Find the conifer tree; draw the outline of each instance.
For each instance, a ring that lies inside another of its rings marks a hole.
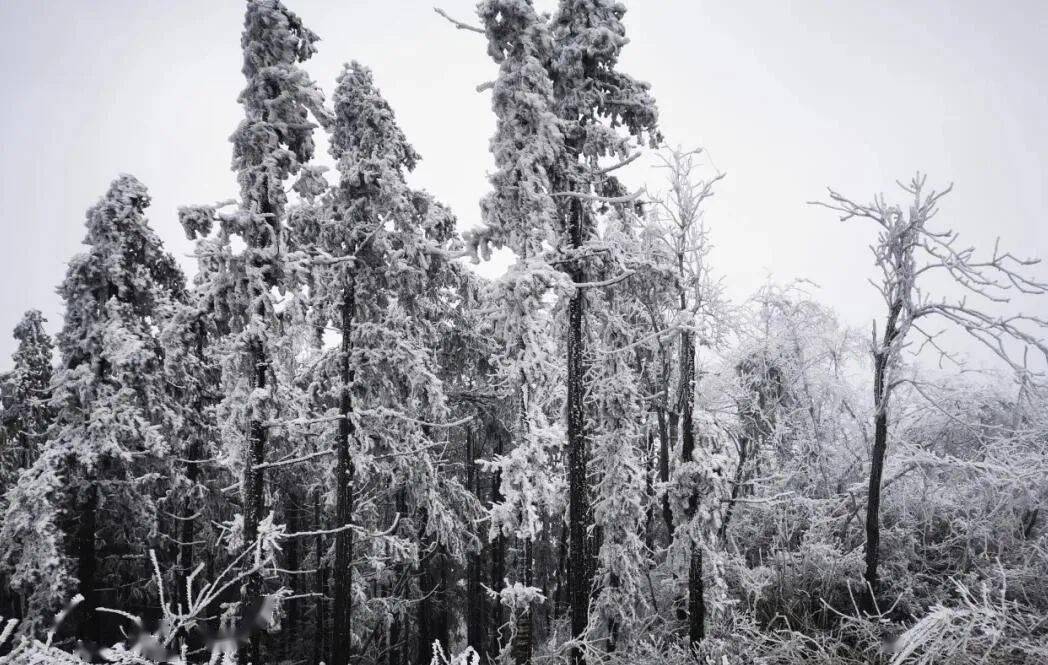
[[[45,319],[39,310],[28,310],[14,329],[14,336],[19,345],[12,357],[14,368],[0,377],[0,501],[0,515],[6,510],[5,493],[17,480],[22,471],[31,466],[39,454],[52,419],[50,404],[52,369],[53,341],[44,328]],[[10,586],[5,572],[0,571],[0,612],[17,617],[21,615],[21,603],[17,602],[17,596],[9,592]]]
[[[427,194],[410,189],[404,178],[418,160],[365,67],[353,62],[341,73],[335,93],[330,150],[337,163],[339,182],[324,198],[326,210],[294,217],[291,240],[303,270],[311,271],[308,304],[313,325],[330,327],[339,334],[338,348],[324,349],[308,371],[309,393],[319,396],[318,406],[330,408],[335,420],[333,498],[335,508],[331,662],[345,664],[353,656],[358,622],[354,619],[353,598],[361,593],[359,584],[354,588],[354,562],[364,555],[354,551],[354,532],[388,531],[365,539],[373,557],[382,548],[395,553],[389,563],[401,562],[419,567],[422,581],[433,547],[463,561],[465,548],[474,545],[462,526],[476,511],[476,500],[457,480],[441,473],[442,455],[434,448],[444,436],[450,410],[440,377],[433,340],[439,339],[452,304],[447,295],[459,286],[461,269],[449,260],[460,250],[451,213]],[[382,524],[381,500],[393,500],[402,518],[412,517],[416,533]],[[419,658],[428,662],[431,643],[423,621],[419,627]],[[380,495],[364,505],[355,505],[353,496],[363,490]],[[420,589],[423,617],[432,590]]]
[[[13,488],[2,531],[4,559],[14,562],[13,586],[32,594],[30,601],[37,613],[64,600],[73,584],[85,600],[81,605],[80,637],[97,643],[100,625],[94,611],[99,601],[98,587],[106,580],[141,577],[144,549],[157,531],[156,484],[166,471],[170,449],[164,382],[161,373],[163,353],[156,330],[184,290],[184,276],[143,216],[150,201],[145,187],[131,175],[117,177],[102,200],[87,212],[87,251],[73,258],[59,292],[66,304],[64,324],[57,341],[62,360],[52,386],[55,419],[38,459]]]
[[[18,344],[12,359],[15,367],[0,378],[2,393],[2,422],[5,438],[4,448],[0,460],[0,491],[9,485],[8,479],[14,470],[28,468],[37,457],[51,420],[50,397],[50,386],[52,375],[53,342],[43,326],[46,321],[40,310],[28,310],[13,331]]]
[[[585,640],[595,569],[595,545],[591,539],[592,509],[587,466],[593,422],[587,412],[587,339],[584,291],[591,257],[600,250],[590,246],[595,227],[592,205],[608,201],[604,176],[611,167],[600,163],[601,158],[628,160],[637,141],[656,141],[656,110],[645,85],[616,70],[618,56],[626,41],[620,4],[603,0],[563,0],[552,18],[540,17],[527,0],[491,0],[477,6],[489,43],[489,53],[501,67],[493,88],[493,108],[499,121],[492,147],[499,171],[491,178],[496,191],[484,206],[487,228],[474,237],[481,250],[487,242],[513,249],[533,280],[537,276],[551,285],[558,282],[567,302],[566,354],[567,468],[569,494],[570,574],[569,587],[573,638]],[[583,649],[575,647],[572,658],[575,663],[583,661]]]
[[[320,91],[298,65],[313,55],[318,37],[278,0],[248,0],[242,37],[243,70],[247,83],[239,98],[245,116],[231,138],[234,147],[232,166],[240,186],[240,201],[236,212],[225,212],[206,206],[186,209],[182,220],[188,234],[205,240],[217,220],[221,225],[216,239],[202,241],[200,253],[211,253],[220,265],[211,273],[215,280],[203,286],[221,328],[229,337],[222,369],[227,392],[219,411],[227,415],[225,434],[231,458],[242,471],[243,516],[241,540],[245,546],[255,547],[266,512],[265,463],[272,425],[279,413],[276,359],[282,347],[277,308],[286,285],[286,181],[314,156],[313,125],[308,113],[319,119],[326,118]],[[249,576],[245,596],[245,620],[252,628],[251,647],[245,659],[259,665],[262,654],[255,618],[263,593],[261,573]]]

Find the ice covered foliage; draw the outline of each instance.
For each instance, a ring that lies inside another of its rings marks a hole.
[[[384,478],[388,488],[397,487],[405,491],[410,508],[423,510],[426,516],[422,531],[459,554],[466,544],[459,531],[463,502],[472,502],[455,480],[440,472],[443,463],[437,445],[445,436],[449,410],[432,345],[449,307],[446,290],[456,285],[462,268],[449,260],[460,248],[450,211],[427,194],[409,188],[404,178],[419,158],[397,125],[391,109],[375,87],[370,71],[355,62],[344,70],[334,96],[335,119],[331,150],[338,163],[339,183],[333,188],[331,218],[320,227],[316,245],[341,261],[318,265],[312,304],[340,329],[345,321],[352,377],[354,441],[356,464],[372,481]],[[335,349],[318,364],[329,377],[340,357]],[[351,320],[341,318],[345,296],[352,297]]]
[[[553,45],[546,20],[526,0],[489,0],[477,6],[488,40],[488,53],[500,67],[493,89],[492,105],[498,120],[491,147],[498,170],[491,176],[492,190],[481,203],[485,227],[470,238],[486,256],[488,243],[511,249],[518,259],[513,267],[489,288],[485,300],[496,307],[491,322],[495,336],[503,342],[495,357],[500,390],[515,406],[514,449],[493,461],[500,472],[503,500],[492,508],[491,532],[505,531],[530,540],[543,529],[543,523],[562,509],[563,482],[552,474],[535,474],[534,470],[558,458],[564,430],[548,420],[547,413],[556,413],[563,398],[559,390],[561,366],[557,361],[546,294],[567,288],[565,276],[547,263],[547,249],[556,244],[555,222],[557,211],[552,182],[559,161],[563,159],[563,137],[554,110],[553,87],[547,66]]]
[[[481,244],[481,253],[487,255],[487,241],[498,247],[508,247],[525,260],[538,257],[546,246],[557,244],[552,234],[556,213],[551,180],[563,155],[563,135],[554,108],[553,84],[547,65],[552,53],[552,38],[546,20],[537,14],[530,0],[484,0],[477,8],[488,39],[488,53],[499,65],[499,73],[493,88],[492,107],[498,119],[496,133],[490,144],[498,170],[491,176],[493,191],[484,198],[481,205],[486,227],[473,238]]]
[[[555,88],[556,112],[564,122],[564,135],[573,156],[581,158],[580,163],[593,163],[600,157],[627,157],[635,142],[657,143],[661,140],[657,128],[657,108],[647,85],[616,69],[622,49],[628,42],[622,20],[626,12],[624,5],[616,0],[561,0],[552,20],[551,28],[555,44],[550,65]]]
[[[364,575],[391,584],[404,565],[426,565],[419,557],[437,548],[460,562],[475,543],[466,526],[480,511],[475,499],[445,467],[450,410],[440,374],[436,342],[445,332],[458,287],[465,278],[462,268],[450,260],[462,250],[450,211],[427,194],[408,187],[405,177],[419,159],[396,122],[392,110],[375,85],[370,71],[356,62],[344,68],[333,97],[330,151],[337,164],[338,182],[328,190],[310,186],[309,191],[319,194],[312,208],[292,217],[292,239],[309,292],[305,302],[310,321],[334,332],[333,341],[305,366],[301,379],[317,417],[333,420],[323,436],[334,440],[335,464],[332,495],[340,535],[336,536],[334,618],[344,624],[343,643],[349,640],[346,590],[354,568],[370,568]],[[364,626],[387,620],[383,610],[363,607],[352,631],[366,637]],[[356,553],[348,528],[367,534]],[[354,597],[367,593],[357,577]],[[397,615],[405,609],[394,603],[391,608]]]
[[[14,336],[19,345],[12,357],[14,368],[0,377],[0,425],[3,429],[0,445],[0,493],[8,487],[17,470],[28,467],[36,458],[51,420],[51,411],[49,403],[52,368],[53,341],[44,328],[45,319],[39,310],[28,310],[14,329]]]
[[[280,209],[286,201],[283,181],[298,171],[299,166],[312,158],[314,151],[313,131],[316,126],[309,120],[308,111],[322,118],[327,116],[322,109],[323,98],[319,89],[298,65],[316,53],[317,35],[303,25],[300,19],[278,0],[249,0],[241,42],[244,58],[243,73],[248,82],[238,98],[246,116],[231,138],[234,146],[233,169],[237,174],[245,207],[258,206],[253,212],[260,215],[273,214],[278,218]],[[259,219],[245,238],[251,247],[275,243],[277,238],[265,238],[265,226],[274,224],[277,219]]]
[[[0,536],[3,558],[13,565],[12,585],[29,596],[35,615],[65,598],[78,579],[90,609],[97,581],[125,578],[138,564],[131,558],[96,553],[96,548],[110,541],[141,548],[156,534],[156,481],[166,472],[169,452],[167,404],[158,327],[184,289],[184,277],[143,215],[150,201],[145,187],[131,175],[116,178],[103,198],[87,212],[87,250],[73,258],[59,292],[66,305],[64,324],[58,339],[61,362],[52,382],[54,421],[40,455],[8,494],[9,504]],[[71,556],[74,539],[78,560]]]
[[[241,42],[246,85],[238,98],[245,115],[233,135],[233,166],[240,188],[240,200],[232,211],[226,205],[183,208],[179,214],[188,236],[197,239],[202,274],[198,281],[206,311],[213,312],[220,338],[215,341],[225,395],[218,409],[224,451],[231,467],[243,474],[244,541],[253,542],[266,508],[264,473],[260,468],[272,443],[269,423],[278,418],[288,382],[286,328],[280,324],[284,292],[290,280],[287,275],[286,181],[313,157],[315,124],[309,118],[326,121],[322,95],[299,64],[313,55],[318,37],[278,0],[251,0],[247,5]]]

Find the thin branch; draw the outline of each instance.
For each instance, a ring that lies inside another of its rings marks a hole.
[[[438,7],[434,7],[434,11],[452,24],[456,29],[469,31],[485,35],[486,31],[482,29],[465,23],[452,18],[442,9]]]

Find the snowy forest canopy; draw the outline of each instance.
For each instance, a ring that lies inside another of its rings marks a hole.
[[[450,208],[406,179],[419,159],[367,66],[351,61],[328,92],[306,72],[319,38],[280,0],[247,0],[243,32],[243,119],[233,131],[231,199],[178,209],[197,267],[190,280],[148,223],[150,192],[134,175],[119,175],[87,213],[84,244],[57,289],[66,310],[54,337],[39,310],[28,311],[13,332],[18,348],[0,386],[0,663],[214,663],[366,665],[701,663],[1048,663],[1048,393],[1048,320],[1015,311],[1015,297],[1044,309],[1048,273],[1003,245],[969,248],[948,225],[949,187],[917,173],[886,194],[829,192],[810,212],[875,235],[866,272],[881,305],[867,331],[844,326],[807,283],[769,284],[743,302],[730,302],[710,253],[718,222],[703,213],[723,177],[698,150],[682,150],[660,131],[655,89],[621,70],[625,8],[614,0],[560,0],[550,15],[525,0],[483,0],[468,20],[437,11],[491,59],[492,171],[479,227],[463,232]],[[999,362],[993,372],[970,372],[954,346],[967,338]],[[485,279],[471,269],[500,249],[513,257],[503,276]],[[640,158],[656,160],[658,182],[629,182]],[[326,145],[333,168],[321,165],[316,146]]]

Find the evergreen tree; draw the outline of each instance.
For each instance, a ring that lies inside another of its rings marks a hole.
[[[487,227],[473,238],[482,251],[488,243],[513,248],[529,279],[537,278],[558,286],[565,299],[567,462],[569,496],[570,572],[569,587],[573,638],[585,640],[595,569],[596,546],[592,539],[592,514],[588,459],[593,422],[586,409],[588,361],[585,287],[594,255],[603,251],[592,245],[595,228],[593,205],[609,201],[606,175],[611,167],[599,163],[602,158],[629,159],[638,140],[656,141],[656,110],[645,85],[616,70],[619,54],[626,41],[620,4],[604,0],[563,0],[552,18],[539,16],[527,0],[491,0],[477,6],[489,41],[488,52],[501,66],[493,88],[493,107],[499,123],[491,146],[499,169],[492,178],[495,191],[483,205]],[[583,650],[575,647],[572,658],[575,663],[583,661]]]
[[[240,539],[246,547],[257,547],[266,511],[265,467],[267,451],[271,452],[271,424],[279,416],[281,329],[278,324],[281,295],[289,281],[286,271],[286,180],[311,159],[315,150],[309,113],[323,120],[322,94],[298,65],[313,55],[318,37],[278,0],[248,0],[242,37],[243,70],[247,83],[239,98],[245,116],[231,138],[234,147],[232,166],[241,189],[238,211],[229,214],[206,206],[185,209],[182,222],[191,236],[205,239],[217,220],[221,223],[217,238],[201,242],[200,253],[217,263],[209,273],[213,280],[202,286],[219,320],[219,330],[229,335],[221,361],[226,394],[219,410],[225,423],[224,434],[230,461],[242,471],[243,512]],[[258,618],[263,602],[262,574],[249,575],[242,612],[252,634],[251,647],[244,659],[257,665],[261,664],[261,641],[256,629],[267,620]]]
[[[45,319],[39,310],[28,310],[14,329],[14,336],[19,345],[12,357],[14,368],[0,377],[2,405],[2,424],[4,432],[4,447],[0,457],[0,490],[6,489],[14,479],[17,470],[28,468],[38,456],[51,420],[50,391],[52,368],[53,341],[44,328]]]
[[[433,340],[440,338],[462,270],[449,261],[459,249],[451,213],[428,195],[408,188],[404,176],[418,160],[366,69],[355,62],[344,69],[334,95],[331,152],[338,164],[339,182],[326,197],[327,213],[295,216],[291,241],[303,267],[311,272],[308,302],[314,326],[330,326],[339,336],[338,347],[324,350],[308,370],[309,392],[318,396],[318,406],[330,408],[337,423],[333,487],[335,515],[331,662],[346,664],[352,656],[355,635],[362,633],[353,617],[353,597],[362,593],[352,562],[364,556],[354,550],[354,532],[383,531],[382,497],[395,503],[402,518],[412,517],[416,533],[409,537],[405,527],[366,539],[373,556],[384,549],[382,557],[419,567],[424,586],[427,564],[435,548],[461,560],[472,539],[465,535],[464,521],[476,512],[475,500],[458,481],[440,471],[445,462],[436,447],[443,438],[450,409],[441,383]],[[428,662],[431,640],[424,621],[419,628],[419,659]],[[354,494],[378,489],[380,497],[362,505],[354,505]],[[431,589],[421,590],[420,616],[428,612]],[[375,620],[365,612],[363,621]]]
[[[50,404],[53,345],[51,338],[44,329],[44,317],[39,310],[28,310],[15,328],[14,335],[19,344],[13,356],[13,369],[0,377],[0,495],[0,514],[7,509],[3,494],[15,484],[22,471],[31,466],[38,456],[52,419]],[[17,596],[9,592],[10,586],[5,572],[0,572],[0,611],[16,617],[22,616],[22,608]]]
[[[98,587],[143,576],[146,546],[157,536],[157,484],[166,474],[171,453],[158,327],[184,289],[184,278],[174,259],[165,250],[143,214],[150,201],[145,187],[131,175],[117,177],[102,200],[87,212],[87,250],[73,259],[59,291],[66,304],[64,324],[57,341],[62,360],[52,386],[55,419],[38,459],[9,493],[9,505],[3,526],[3,556],[14,564],[13,586],[31,594],[30,603],[37,613],[66,599],[71,586],[83,596],[79,637],[97,643],[100,625],[94,611],[100,599]]]

